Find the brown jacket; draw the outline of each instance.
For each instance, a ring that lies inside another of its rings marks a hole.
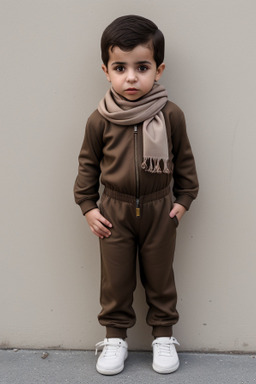
[[[107,187],[122,193],[138,197],[158,191],[168,186],[173,178],[173,193],[176,199],[175,201],[189,209],[192,201],[196,198],[198,191],[198,181],[194,159],[187,135],[184,115],[177,105],[168,101],[162,111],[165,118],[168,139],[170,159],[172,163],[172,174],[153,174],[145,171],[141,168],[142,158],[142,123],[135,126],[119,126],[108,121],[96,110],[89,118],[86,127],[85,136],[79,156],[79,169],[74,188],[75,201],[80,207],[83,214],[96,207],[99,196],[99,179]]]

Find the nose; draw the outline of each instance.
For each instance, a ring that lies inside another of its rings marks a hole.
[[[137,81],[137,77],[135,71],[136,70],[130,69],[127,74],[127,82],[133,83]]]

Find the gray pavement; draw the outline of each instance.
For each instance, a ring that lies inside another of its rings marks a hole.
[[[178,371],[169,375],[161,375],[154,372],[151,367],[152,361],[152,356],[151,352],[129,352],[129,356],[126,362],[124,371],[120,374],[116,376],[103,376],[97,373],[95,369],[96,357],[93,351],[58,351],[54,350],[46,351],[50,354],[44,359],[42,357],[44,351],[24,350],[0,350],[0,384],[63,384],[67,383],[72,384],[116,384],[146,384],[155,383],[164,384],[164,383],[187,384],[256,384],[256,355],[214,354],[179,353],[180,359],[180,367]]]

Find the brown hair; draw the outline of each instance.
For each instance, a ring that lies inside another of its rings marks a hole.
[[[103,63],[107,66],[109,59],[109,49],[112,49],[116,46],[125,51],[129,51],[139,45],[143,45],[147,43],[151,44],[154,53],[154,57],[157,67],[164,61],[164,49],[165,43],[163,34],[153,22],[141,16],[133,15],[126,15],[128,16],[123,16],[116,19],[104,30],[101,40],[101,55]]]

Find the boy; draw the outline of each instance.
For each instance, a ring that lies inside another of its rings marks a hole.
[[[198,194],[198,184],[194,159],[186,132],[184,116],[181,110],[173,103],[168,101],[166,89],[157,83],[165,69],[164,58],[164,36],[154,23],[149,20],[139,16],[130,15],[121,17],[113,21],[104,31],[101,40],[102,68],[112,87],[101,101],[96,111],[89,117],[86,128],[85,137],[79,157],[79,170],[74,189],[75,198],[87,220],[91,230],[100,240],[101,262],[101,295],[100,300],[102,309],[98,317],[100,324],[106,327],[106,337],[104,341],[97,344],[96,348],[103,346],[103,350],[97,362],[96,368],[99,373],[111,376],[122,371],[127,357],[127,329],[135,325],[135,315],[132,305],[136,281],[136,259],[138,253],[141,280],[145,290],[148,307],[147,323],[152,327],[153,340],[153,369],[159,373],[171,373],[179,368],[179,360],[174,344],[178,344],[172,333],[172,327],[178,320],[178,313],[176,307],[177,298],[172,266],[174,253],[177,226],[181,218]],[[101,198],[100,207],[97,207],[99,182],[100,177],[105,189]],[[173,193],[176,199],[173,204],[170,184],[173,178]]]

